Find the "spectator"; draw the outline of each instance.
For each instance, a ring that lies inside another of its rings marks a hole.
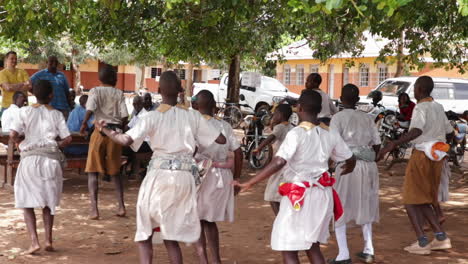
[[[75,90],[71,89],[69,90],[68,103],[69,105],[71,110],[75,109],[76,106],[77,108],[77,104],[75,102],[76,94]],[[87,101],[87,96],[86,99]]]
[[[17,64],[17,54],[13,51],[9,51],[5,56],[5,68],[0,73],[0,87],[3,95],[2,100],[2,107],[0,112],[0,116],[13,102],[13,96],[16,91],[21,91],[24,95],[27,100],[27,93],[31,88],[31,83],[29,80],[29,75],[25,70],[16,68]]]
[[[39,80],[45,80],[49,81],[52,85],[53,89],[53,97],[50,105],[61,112],[67,120],[70,111],[70,107],[68,99],[69,97],[69,90],[70,88],[66,76],[61,72],[57,68],[59,63],[56,56],[49,56],[47,64],[47,69],[42,70],[34,74],[31,78],[31,80],[33,83]]]
[[[70,132],[79,132],[86,113],[86,105],[88,97],[87,95],[82,95],[79,99],[80,104],[75,107],[71,112],[67,121],[67,126]],[[87,154],[89,149],[88,145],[71,145],[66,147],[64,151],[66,154],[81,155]],[[92,131],[93,123],[93,118],[90,118],[87,123],[88,125],[87,131],[88,133]]]
[[[20,110],[20,108],[24,106],[26,102],[26,96],[20,91],[16,91],[13,96],[13,104],[11,104],[9,108],[6,109],[1,117],[1,121],[2,129],[3,132],[10,132],[10,130],[13,124],[15,119],[19,116]],[[21,132],[23,131],[18,131]]]
[[[143,97],[144,102],[143,105],[146,110],[147,111],[151,111],[156,109],[157,108],[157,104],[154,104],[152,101],[152,97],[150,93],[145,93]]]
[[[413,110],[415,108],[416,104],[410,100],[409,95],[406,93],[401,93],[398,97],[399,106],[400,112],[400,114],[398,118],[401,121],[410,121],[412,116]]]

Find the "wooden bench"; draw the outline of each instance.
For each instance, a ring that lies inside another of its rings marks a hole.
[[[16,151],[16,147],[14,143],[9,138],[9,134],[2,132],[0,135],[0,142],[8,146],[6,155],[0,155],[0,187],[12,188],[14,184],[14,180],[19,163],[20,159],[19,155]],[[76,169],[85,169],[86,166],[87,154],[81,155],[70,155],[66,154],[67,162],[67,168]],[[72,141],[71,145],[88,145],[89,141],[86,137],[81,135],[78,133],[71,133]],[[126,158],[122,157],[122,164],[126,164]]]

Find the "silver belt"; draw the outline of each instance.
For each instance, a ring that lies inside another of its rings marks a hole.
[[[192,157],[188,156],[156,156],[158,157],[153,157],[149,165],[149,169],[153,168],[157,169],[175,171],[188,171],[194,176],[195,184],[198,185],[201,183],[199,171],[198,167],[195,161]]]

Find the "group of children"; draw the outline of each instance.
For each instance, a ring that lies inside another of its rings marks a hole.
[[[281,251],[284,263],[299,263],[298,252],[304,250],[312,264],[326,263],[320,249],[320,243],[326,243],[329,237],[330,222],[334,220],[339,252],[329,263],[352,263],[346,237],[347,226],[352,222],[362,227],[364,247],[356,256],[366,263],[373,263],[375,254],[372,239],[372,223],[379,221],[379,180],[376,160],[399,144],[413,140],[420,144],[434,140],[442,141],[449,129],[433,121],[442,119],[440,106],[430,98],[432,79],[422,76],[415,84],[417,104],[409,134],[379,150],[381,141],[372,117],[354,108],[359,99],[359,88],[352,84],[343,86],[341,99],[345,110],[337,113],[326,94],[318,90],[321,80],[320,75],[312,74],[307,79],[307,84],[298,101],[297,112],[301,122],[295,128],[287,122],[293,111],[290,105],[282,104],[277,107],[272,120],[273,132],[253,153],[258,152],[269,144],[274,144],[275,155],[272,161],[253,178],[243,183],[239,183],[242,167],[242,152],[231,125],[213,116],[216,103],[210,91],[201,91],[196,97],[193,110],[178,104],[178,96],[182,91],[181,81],[173,71],[167,71],[161,75],[159,85],[162,102],[156,109],[140,116],[126,133],[121,130],[128,116],[121,92],[114,88],[117,76],[113,69],[105,68],[98,73],[103,86],[92,89],[86,106],[87,112],[81,126],[83,132],[91,115],[95,117],[95,131],[92,135],[86,171],[89,177],[92,220],[99,217],[97,205],[97,173],[112,175],[115,183],[119,205],[118,216],[125,216],[122,184],[118,171],[122,146],[129,146],[136,152],[146,141],[153,153],[146,175],[140,187],[137,204],[137,222],[135,240],[138,244],[141,263],[152,263],[153,243],[164,242],[171,263],[182,263],[182,254],[178,242],[194,243],[201,263],[208,263],[207,244],[211,251],[211,263],[220,263],[219,236],[216,222],[234,220],[234,196],[240,191],[245,191],[266,178],[270,178],[265,191],[265,200],[270,202],[276,217],[272,228],[271,245],[273,250]],[[55,208],[60,200],[63,158],[59,150],[70,142],[71,138],[62,115],[48,106],[53,95],[50,83],[41,80],[32,88],[39,104],[22,109],[18,121],[14,124],[10,135],[15,141],[20,142],[19,134],[24,132],[25,138],[20,145],[22,157],[15,185],[16,208],[24,208],[25,219],[33,243],[27,253],[33,253],[39,249],[33,208],[43,208],[46,233],[46,250],[52,250],[52,227]],[[426,254],[432,250],[451,248],[450,241],[435,219],[432,206],[438,185],[442,161],[430,160],[421,150],[414,150],[408,167],[404,185],[403,200],[419,241],[404,249],[411,253]],[[433,228],[436,239],[430,244],[421,227],[424,217]],[[337,163],[335,177],[330,174],[330,159]],[[200,163],[205,164],[205,174],[200,181]]]

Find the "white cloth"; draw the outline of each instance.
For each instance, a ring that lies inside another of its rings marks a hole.
[[[336,170],[336,181],[335,188],[338,193],[342,203],[344,211],[344,215],[336,222],[336,226],[340,226],[346,223],[353,221],[359,225],[379,221],[379,180],[378,169],[376,163],[362,160],[357,160],[355,169],[352,173],[345,175],[341,175],[342,170],[342,166],[338,166]],[[368,146],[379,145],[381,142],[378,131],[370,115],[358,110],[346,109],[338,113],[331,119],[330,128],[340,134],[345,142],[350,148],[358,146]]]
[[[333,215],[333,200],[331,187],[312,187],[306,189],[304,197],[304,204],[300,210],[296,211],[287,197],[283,197],[281,201],[279,213],[275,219],[272,232],[271,244],[272,250],[287,251],[308,250],[315,242],[326,243],[329,236],[329,225]],[[329,169],[328,164],[329,159],[331,158],[338,162],[345,160],[351,157],[352,153],[346,145],[340,135],[333,131],[328,131],[319,127],[314,127],[307,130],[299,126],[292,129],[287,135],[276,156],[282,158],[287,161],[286,167],[283,176],[286,182],[292,182],[313,181]]]
[[[86,105],[86,109],[93,112],[96,120],[104,120],[108,123],[113,124],[121,124],[123,118],[128,117],[128,111],[125,102],[125,98],[122,91],[116,88],[107,86],[105,87],[97,87],[93,88],[89,91],[89,95],[88,100]]]
[[[15,196],[15,204],[16,208],[40,208],[49,207],[53,216],[55,213],[55,207],[59,205],[63,183],[63,171],[59,161],[42,156],[29,156],[21,159],[17,172],[14,186]],[[56,140],[57,136],[63,139],[70,135],[69,131],[62,113],[56,110],[49,110],[46,106],[42,105],[38,107],[23,107],[20,111],[18,118],[10,129],[17,131],[24,131],[25,139],[20,143],[19,147],[20,151],[27,151],[50,146],[57,146]]]
[[[18,117],[21,108],[14,104],[11,104],[3,113],[1,119],[2,131],[5,132],[10,132],[10,130],[13,124]],[[22,131],[16,131],[21,134],[24,132]]]
[[[412,143],[416,144],[434,141],[446,142],[446,134],[450,134],[453,130],[445,114],[444,109],[442,105],[434,101],[424,101],[426,102],[421,102],[416,105],[413,111],[410,127],[409,129],[416,128],[420,129],[423,133],[421,135],[412,141]]]
[[[430,142],[419,143],[414,146],[415,149],[421,151],[425,153],[426,157],[433,161],[438,161],[442,160],[446,155],[447,157],[447,152],[436,150],[434,152],[437,156],[437,158],[433,156],[432,150],[435,144],[440,142],[436,141],[428,141]],[[444,142],[446,141],[442,142],[440,143],[446,143]]]
[[[211,167],[202,180],[197,193],[197,202],[199,218],[210,222],[227,221],[234,222],[234,190],[231,184],[233,180],[233,175],[231,169],[219,168]],[[207,147],[200,146],[195,158],[199,160],[208,158],[214,161],[222,162],[227,160],[229,153],[234,151],[240,147],[240,144],[236,137],[232,128],[227,122],[214,118],[210,118],[208,122],[214,127],[218,128],[226,138],[227,142],[223,145],[214,143]]]
[[[330,98],[328,94],[323,91],[319,89],[313,89],[314,91],[319,92],[322,98],[322,107],[321,111],[318,115],[318,118],[331,118],[334,114],[338,112],[338,110],[331,99]]]
[[[200,223],[197,211],[196,190],[194,179],[191,173],[187,171],[171,171],[150,167],[140,187],[137,204],[137,229],[134,241],[145,241],[153,234],[153,229],[159,227],[162,232],[154,233],[165,240],[180,241],[190,243],[197,241],[200,235]],[[153,151],[153,157],[172,155],[193,156],[196,146],[210,146],[220,134],[219,130],[211,125],[196,111],[183,109],[178,107],[173,107],[163,113],[157,110],[150,112],[140,119],[135,127],[126,132],[134,141],[131,146],[133,150],[138,150],[146,137],[150,137],[150,146]]]
[[[265,201],[276,202],[280,202],[282,198],[278,191],[279,184],[283,181],[282,175],[283,169],[273,175],[269,178],[265,189],[264,198]],[[280,123],[274,127],[272,133],[275,137],[275,141],[273,142],[273,148],[275,154],[283,142],[287,134],[293,127],[289,122],[288,124]]]
[[[441,177],[438,194],[438,201],[441,202],[447,202],[449,199],[449,186],[451,175],[451,173],[450,166],[447,158],[443,162]]]
[[[149,112],[144,108],[142,108],[138,114],[133,115],[130,121],[129,120],[128,126],[129,128],[133,128],[138,121],[140,119]]]

